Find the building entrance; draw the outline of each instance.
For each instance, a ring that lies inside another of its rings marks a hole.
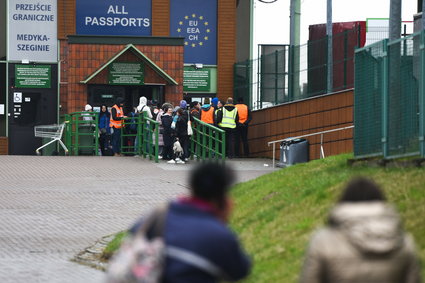
[[[88,85],[88,103],[92,105],[96,109],[103,104],[107,105],[108,107],[112,107],[114,105],[117,98],[121,97],[125,99],[125,103],[124,112],[127,113],[131,112],[134,108],[138,106],[140,97],[145,96],[148,100],[152,100],[158,103],[164,103],[164,87],[160,85],[151,85],[133,86],[99,85]]]
[[[15,74],[15,64],[9,64],[9,72],[11,84],[9,88],[8,111],[9,133],[9,154],[14,155],[36,155],[35,151],[42,143],[42,139],[34,137],[34,126],[39,125],[48,125],[57,123],[58,115],[57,77],[57,65],[50,65],[51,69],[51,73],[50,88],[20,88],[14,85],[16,81]]]

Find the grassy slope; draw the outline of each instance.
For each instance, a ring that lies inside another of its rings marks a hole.
[[[296,282],[301,268],[304,252],[311,234],[315,229],[323,224],[330,209],[338,197],[345,183],[353,176],[370,176],[383,187],[389,201],[395,205],[401,214],[406,230],[412,233],[416,241],[422,262],[425,262],[425,168],[373,168],[361,166],[351,168],[347,164],[347,160],[352,155],[341,155],[294,166],[263,176],[251,181],[237,185],[232,192],[235,200],[235,209],[232,219],[232,226],[240,236],[245,247],[254,260],[254,266],[253,273],[245,282]],[[422,269],[424,279],[425,271]]]

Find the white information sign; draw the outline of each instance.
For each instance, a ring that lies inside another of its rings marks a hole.
[[[14,102],[15,103],[22,103],[22,92],[14,92],[13,96]]]
[[[8,18],[8,60],[39,62],[57,62],[57,0],[8,0],[9,13]]]

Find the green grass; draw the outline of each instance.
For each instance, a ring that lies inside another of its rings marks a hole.
[[[389,201],[395,205],[400,213],[406,230],[414,235],[422,262],[425,262],[425,168],[375,168],[363,166],[349,167],[346,162],[353,155],[345,154],[294,166],[277,171],[248,182],[236,185],[232,192],[235,203],[235,207],[231,223],[232,228],[238,233],[247,251],[253,258],[254,266],[252,274],[245,282],[297,282],[301,267],[305,250],[312,232],[323,224],[331,207],[333,206],[347,181],[355,176],[366,176],[371,178],[381,185]],[[422,269],[424,279],[425,273]]]
[[[313,231],[324,224],[330,209],[335,203],[348,180],[355,176],[366,176],[371,178],[381,185],[389,201],[395,205],[400,213],[406,230],[414,235],[421,260],[425,263],[425,168],[388,168],[360,166],[351,167],[347,165],[347,161],[353,155],[345,154],[290,167],[265,175],[254,180],[236,185],[232,192],[235,203],[235,207],[231,222],[231,226],[239,235],[247,252],[253,257],[254,265],[252,274],[245,282],[297,282],[301,267],[306,246]],[[121,231],[105,250],[103,257],[108,258],[118,247],[125,233]],[[422,269],[422,277],[425,278],[425,271]]]
[[[101,256],[102,259],[107,260],[108,260],[119,247],[124,238],[127,234],[127,231],[123,231],[118,233],[117,233],[112,241],[110,241],[104,250]]]

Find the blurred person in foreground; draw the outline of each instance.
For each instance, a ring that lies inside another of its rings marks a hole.
[[[228,194],[234,178],[233,171],[229,168],[217,163],[203,163],[193,169],[189,177],[189,196],[179,198],[168,205],[163,228],[163,237],[166,246],[177,248],[196,257],[201,258],[207,267],[214,266],[221,276],[217,276],[205,270],[178,258],[167,256],[166,259],[161,282],[176,283],[188,283],[192,282],[209,283],[225,280],[235,281],[246,277],[250,272],[251,264],[250,260],[241,247],[236,235],[228,228],[227,224],[232,208],[232,203]],[[131,229],[130,233],[136,233],[143,224],[143,219]]]
[[[414,242],[411,236],[404,232],[401,223],[400,217],[393,207],[387,203],[383,194],[379,187],[373,181],[363,178],[356,178],[350,182],[343,193],[339,202],[330,213],[327,225],[315,233],[312,238],[306,256],[300,282],[305,283],[337,282],[404,283],[414,283],[421,282],[420,275],[420,268],[416,253]]]

